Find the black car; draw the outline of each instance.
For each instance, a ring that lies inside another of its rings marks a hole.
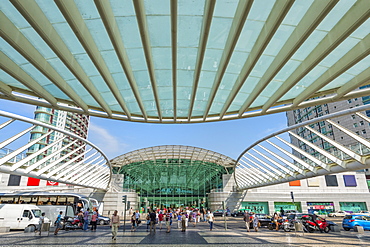
[[[265,227],[264,226],[266,227],[270,224],[268,223],[271,223],[271,216],[267,214],[256,214],[259,220],[260,224],[261,227]]]
[[[224,210],[220,209],[218,209],[214,211],[213,214],[215,217],[218,216],[224,216]]]
[[[240,210],[241,211],[236,211],[232,213],[231,212],[231,216],[235,217],[239,216],[243,216],[245,212]]]

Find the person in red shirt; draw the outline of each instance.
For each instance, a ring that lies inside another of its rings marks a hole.
[[[162,225],[164,221],[164,215],[162,211],[160,211],[158,217],[159,224],[160,230],[162,229]]]

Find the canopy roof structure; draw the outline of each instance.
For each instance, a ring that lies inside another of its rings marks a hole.
[[[199,148],[187,146],[171,145],[158,146],[137,150],[120,156],[112,160],[114,174],[124,174],[124,181],[123,188],[136,191],[143,197],[149,198],[151,202],[164,203],[170,204],[179,203],[185,204],[202,199],[213,189],[221,189],[223,186],[222,174],[232,174],[235,163],[235,160],[221,154]]]
[[[127,165],[134,163],[141,162],[161,160],[186,160],[206,162],[211,163],[228,168],[233,168],[235,164],[235,160],[229,157],[216,152],[200,148],[190,146],[176,145],[164,145],[162,146],[157,146],[145,148],[133,151],[122,155],[115,158],[110,161],[113,167],[119,167]]]
[[[103,117],[131,121],[159,123],[184,123],[203,122],[252,117],[361,96],[370,94],[369,89],[354,91],[358,87],[369,83],[370,13],[368,0],[308,0],[302,1],[284,0],[242,1],[164,0],[96,0],[92,1],[68,0],[46,1],[42,0],[12,1],[0,1],[0,67],[0,98]],[[314,97],[332,94],[319,100]]]

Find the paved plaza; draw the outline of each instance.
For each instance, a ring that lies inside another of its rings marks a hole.
[[[181,232],[175,225],[170,233],[166,233],[165,229],[161,230],[157,229],[156,233],[151,233],[146,231],[146,225],[141,225],[136,232],[131,232],[127,223],[125,233],[121,227],[116,241],[112,240],[109,226],[98,226],[97,232],[84,232],[80,230],[72,231],[62,231],[55,237],[51,231],[49,236],[43,232],[43,236],[37,236],[33,233],[26,233],[14,231],[6,233],[0,233],[1,242],[0,246],[119,246],[149,246],[153,247],[158,246],[203,246],[207,245],[214,246],[275,246],[370,246],[370,232],[366,230],[363,236],[352,231],[348,232],[343,231],[334,233],[310,233],[301,234],[291,233],[271,231],[265,228],[261,228],[259,232],[248,232],[242,227],[243,223],[241,218],[230,218],[228,221],[228,230],[225,231],[223,222],[220,217],[217,222],[213,231],[209,231],[207,223],[200,223],[196,227],[190,226],[185,233]]]

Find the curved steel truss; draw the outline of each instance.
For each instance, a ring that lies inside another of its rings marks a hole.
[[[5,117],[5,122],[0,123],[0,150],[6,152],[0,152],[0,172],[31,177],[73,185],[101,189],[106,190],[111,180],[111,165],[108,159],[100,149],[90,142],[74,134],[64,130],[38,121],[0,110],[0,116]],[[27,134],[36,129],[41,128],[47,129],[46,133],[35,139],[28,142],[29,138]],[[13,129],[24,128],[21,132],[13,134]],[[31,151],[34,145],[41,145],[36,151]]]
[[[370,141],[360,136],[356,133],[342,126],[339,121],[335,121],[335,118],[343,115],[354,118],[359,118],[361,125],[370,125],[370,118],[360,112],[370,109],[370,105],[363,106],[327,115],[292,126],[270,135],[256,142],[245,150],[239,157],[235,166],[234,176],[239,190],[259,187],[276,184],[323,175],[347,171],[352,171],[365,169],[370,167]],[[345,146],[335,141],[332,134],[335,128],[337,134],[336,138],[345,138],[350,145]]]

